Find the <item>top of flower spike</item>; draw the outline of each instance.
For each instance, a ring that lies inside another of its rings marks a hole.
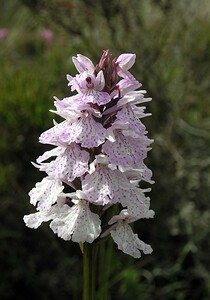
[[[67,75],[67,78],[72,91],[76,90],[79,93],[77,97],[78,101],[84,103],[91,103],[96,104],[100,106],[105,105],[110,102],[113,95],[115,97],[119,94],[124,95],[127,91],[131,91],[136,89],[141,85],[128,71],[133,65],[135,61],[136,55],[134,54],[126,53],[121,55],[117,58],[113,58],[112,54],[107,50],[103,52],[103,54],[97,66],[95,67],[91,60],[87,57],[83,55],[79,54],[72,58],[73,63],[80,74],[78,74],[74,77]],[[118,78],[119,76],[123,78],[118,84]]]
[[[98,65],[96,67],[96,72],[98,72],[102,70],[104,74],[106,84],[105,86],[105,90],[109,92],[112,92],[115,87],[116,87],[118,79],[118,75],[124,78],[125,74],[124,72],[127,72],[133,65],[135,61],[136,55],[134,54],[126,53],[122,54],[117,58],[113,58],[112,54],[108,51],[110,50],[105,50],[100,60]]]
[[[136,56],[135,54],[126,53],[122,54],[117,58],[113,59],[111,53],[110,55],[109,50],[105,50],[103,54],[98,66],[102,71],[104,69],[111,65],[114,71],[115,69],[116,64],[118,67],[124,71],[128,70],[132,67],[135,62]],[[81,54],[77,54],[77,57],[73,56],[72,60],[75,66],[79,73],[85,72],[86,71],[92,73],[96,70],[95,69],[94,65],[91,60],[87,57]]]

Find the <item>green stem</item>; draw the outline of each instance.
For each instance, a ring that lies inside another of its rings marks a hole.
[[[99,282],[98,287],[98,291],[97,296],[100,298],[98,299],[104,300],[108,299],[109,295],[109,283],[110,271],[112,255],[112,249],[113,243],[111,239],[107,239],[109,240],[104,240],[100,243],[99,262],[99,272],[100,276],[98,279]]]
[[[92,243],[93,244],[85,243],[83,245],[83,300],[95,300],[95,292],[96,270],[96,264],[97,252],[97,248],[96,244]]]

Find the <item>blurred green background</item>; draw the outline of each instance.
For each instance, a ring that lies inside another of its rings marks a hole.
[[[76,74],[70,57],[79,53],[90,57],[96,64],[104,49],[110,49],[114,56],[127,52],[137,53],[137,59],[132,71],[153,99],[148,105],[147,111],[152,112],[152,116],[144,120],[150,135],[155,141],[146,163],[153,170],[155,183],[151,193],[151,206],[156,212],[155,220],[143,220],[136,223],[134,229],[142,240],[152,245],[154,251],[152,255],[144,256],[139,260],[135,260],[118,251],[109,239],[101,251],[100,256],[99,271],[100,275],[97,300],[160,300],[210,300],[210,294],[210,93],[210,2],[206,0],[118,0],[114,1],[68,0],[1,0],[0,5],[0,190],[1,197],[0,256],[0,299],[33,300],[82,299],[82,257],[78,245],[72,242],[66,242],[56,237],[45,223],[37,230],[27,229],[22,220],[24,214],[28,214],[35,211],[29,203],[28,191],[44,176],[29,163],[47,150],[47,146],[37,143],[40,133],[52,126],[53,114],[48,111],[53,108],[53,95],[62,98],[71,94],[67,85],[66,74]]]

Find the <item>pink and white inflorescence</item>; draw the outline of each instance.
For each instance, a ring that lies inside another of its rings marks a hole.
[[[154,211],[150,209],[150,198],[144,194],[151,189],[143,189],[139,187],[142,180],[153,184],[151,170],[145,165],[144,160],[147,156],[152,140],[147,137],[147,131],[141,119],[149,115],[141,104],[152,99],[145,97],[146,90],[137,90],[141,85],[129,71],[135,62],[136,54],[122,54],[117,58],[113,58],[107,49],[103,53],[99,62],[95,67],[90,59],[80,54],[72,58],[74,65],[79,73],[74,77],[67,75],[68,84],[76,94],[61,100],[55,97],[55,113],[65,119],[59,123],[54,122],[54,126],[41,134],[39,139],[40,143],[54,145],[53,149],[46,152],[38,158],[34,166],[47,174],[42,181],[37,183],[29,193],[30,203],[36,206],[37,212],[29,215],[24,216],[24,223],[31,228],[36,228],[46,221],[50,221],[50,228],[61,238],[80,243],[97,241],[110,234],[119,249],[135,258],[139,258],[142,252],[146,254],[152,253],[152,248],[139,239],[129,224],[143,218],[150,218],[154,217]]]

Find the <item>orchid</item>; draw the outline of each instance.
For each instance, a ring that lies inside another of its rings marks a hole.
[[[117,244],[118,245],[118,249],[122,250],[123,252],[132,256],[135,258],[140,258],[141,254],[140,250],[142,250],[144,254],[149,254],[153,251],[150,245],[146,244],[138,238],[137,234],[134,234],[131,227],[130,227],[129,223],[134,221],[131,216],[130,216],[126,210],[122,210],[118,216],[114,216],[109,222],[109,224],[115,224],[109,229],[111,235],[113,239]],[[152,217],[153,212],[150,211]]]
[[[145,107],[141,104],[152,100],[145,97],[146,90],[135,90],[142,85],[129,71],[136,59],[135,54],[125,53],[114,59],[107,49],[103,54],[96,67],[90,59],[80,54],[72,58],[74,65],[79,73],[75,76],[67,75],[68,84],[73,94],[61,100],[54,96],[55,110],[50,110],[64,119],[61,123],[54,122],[54,126],[41,134],[39,139],[40,143],[51,145],[55,147],[39,156],[33,165],[46,174],[42,181],[36,184],[29,193],[31,205],[36,206],[37,212],[24,216],[24,221],[29,228],[38,228],[42,222],[50,222],[50,228],[62,239],[84,244],[83,252],[87,244],[95,244],[101,241],[105,236],[110,235],[121,251],[138,259],[141,255],[141,251],[145,254],[152,253],[152,248],[139,239],[133,232],[129,224],[144,218],[153,218],[155,212],[150,209],[150,198],[145,194],[151,190],[140,188],[142,181],[152,184],[152,171],[146,166],[144,161],[151,148],[152,140],[147,137],[147,130],[141,119],[151,114],[145,112]]]

